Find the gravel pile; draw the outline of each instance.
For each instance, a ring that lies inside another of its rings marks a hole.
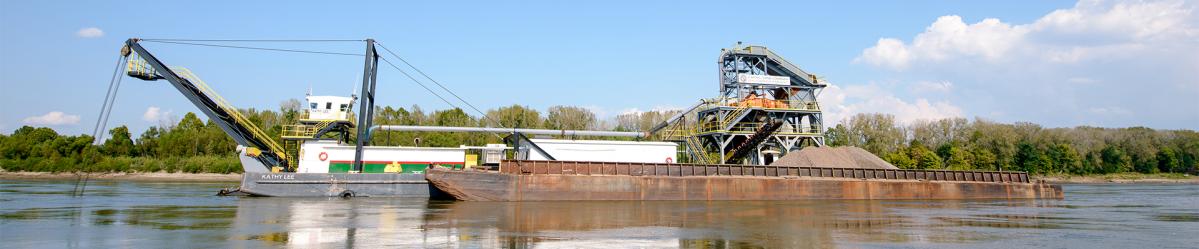
[[[882,159],[863,149],[856,147],[819,147],[811,146],[798,151],[792,152],[776,160],[770,165],[781,166],[848,168],[885,169],[899,169],[888,163]]]

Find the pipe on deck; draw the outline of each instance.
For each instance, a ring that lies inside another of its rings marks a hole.
[[[417,131],[440,132],[482,132],[505,133],[519,133],[539,135],[585,136],[633,137],[640,138],[648,137],[648,133],[642,132],[601,131],[585,130],[562,130],[540,129],[508,128],[480,127],[457,127],[435,126],[418,126],[396,125],[376,125],[370,130],[403,131]]]

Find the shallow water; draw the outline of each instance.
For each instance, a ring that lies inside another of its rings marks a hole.
[[[460,202],[378,198],[259,198],[214,196],[217,190],[234,184],[92,181],[85,197],[71,198],[72,181],[22,181],[0,180],[0,248],[116,248],[139,247],[164,248],[351,247],[572,247],[608,248],[617,247],[678,247],[701,248],[747,247],[791,248],[800,247],[954,247],[1021,248],[1031,247],[1070,248],[1195,248],[1199,242],[1199,185],[1065,185],[1065,200],[971,201],[855,201],[631,202]]]

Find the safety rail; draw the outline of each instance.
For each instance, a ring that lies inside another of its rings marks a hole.
[[[766,177],[783,177],[850,178],[855,179],[941,181],[991,182],[1004,182],[1031,183],[1026,172],[972,171],[893,169],[874,169],[788,166],[684,164],[563,161],[503,160],[500,165],[499,172],[520,175],[605,175],[683,177],[702,176],[743,176]]]
[[[312,110],[306,110],[298,116],[298,120],[303,121],[324,121],[328,120],[333,121],[347,121],[353,123],[357,122],[356,121],[352,113],[347,112],[344,119],[338,119],[316,118],[318,119],[311,118],[312,114]]]
[[[818,102],[814,101],[794,100],[790,99],[778,100],[763,98],[713,98],[706,101],[713,104],[704,110],[716,107],[739,108],[753,108],[775,110],[820,111],[821,107]]]
[[[303,124],[295,125],[282,125],[281,136],[285,138],[314,138],[319,131],[327,127],[337,120],[320,120],[320,122],[314,125],[307,125]]]
[[[286,159],[288,158],[282,146],[277,143],[255,124],[245,117],[234,107],[230,104],[205,82],[187,68],[179,67],[171,67],[171,70],[176,72],[179,76],[184,78],[189,81],[193,82],[198,89],[210,98],[227,113],[239,124],[246,127],[256,139],[261,141],[271,148],[266,148],[280,156],[280,158]]]
[[[749,107],[738,107],[733,109],[726,113],[724,117],[720,120],[719,125],[723,125],[727,126],[728,124],[732,124],[739,120],[745,114]]]
[[[751,134],[766,123],[762,122],[743,122],[733,125],[731,129],[724,129],[728,124],[710,123],[701,124],[697,131],[701,134],[714,132],[725,133],[742,133]],[[802,127],[797,130],[775,132],[775,134],[788,135],[820,135],[820,131],[818,127]]]
[[[127,61],[126,70],[127,75],[141,79],[148,80],[152,80],[159,76],[156,71],[145,60],[140,58],[136,53],[132,53]]]

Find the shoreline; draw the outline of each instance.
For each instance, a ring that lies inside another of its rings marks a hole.
[[[72,180],[76,179],[81,175],[88,176],[90,180],[134,181],[147,182],[240,182],[242,178],[242,174],[238,173],[230,174],[206,173],[165,173],[161,172],[145,173],[101,173],[81,174],[77,175],[73,173],[30,172],[8,172],[0,171],[0,180]]]
[[[1151,175],[1100,175],[1078,176],[1063,176],[1055,175],[1053,176],[1030,176],[1033,181],[1042,180],[1048,183],[1057,184],[1199,184],[1199,176],[1188,176],[1180,178],[1168,178]]]

